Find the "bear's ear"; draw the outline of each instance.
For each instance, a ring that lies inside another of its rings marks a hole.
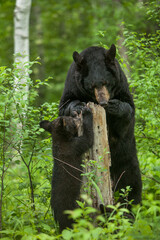
[[[108,62],[113,62],[115,58],[116,54],[116,46],[113,44],[112,44],[109,50],[108,50],[106,54],[106,58]]]
[[[78,66],[80,66],[81,65],[83,61],[83,57],[77,52],[75,52],[77,51],[73,52],[73,59]]]
[[[48,121],[48,120],[44,120],[40,122],[40,127],[51,133],[52,131],[52,126],[51,122]]]

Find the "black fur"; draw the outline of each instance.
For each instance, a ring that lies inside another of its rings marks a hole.
[[[135,113],[135,108],[132,96],[129,89],[126,77],[121,68],[118,62],[115,58],[116,52],[116,48],[113,44],[108,51],[101,47],[89,47],[79,54],[75,51],[73,54],[74,61],[70,67],[66,80],[63,94],[61,99],[59,108],[60,112],[60,115],[69,115],[74,116],[81,111],[87,102],[91,101],[97,103],[97,101],[94,92],[94,88],[98,88],[105,86],[108,90],[110,94],[110,99],[105,107],[107,121],[112,164],[111,169],[111,176],[114,184],[113,189],[116,185],[116,191],[129,186],[133,189],[129,194],[129,200],[134,199],[133,203],[137,204],[141,202],[141,195],[142,187],[141,176],[139,168],[139,164],[137,159],[135,139],[134,135]]]
[[[59,223],[60,228],[61,232],[65,227],[71,227],[73,221],[70,219],[68,219],[68,215],[64,214],[64,210],[73,210],[76,206],[76,201],[79,197],[80,192],[82,167],[81,168],[82,160],[82,155],[92,146],[93,142],[93,133],[92,114],[89,108],[85,107],[82,112],[83,116],[83,130],[84,132],[82,136],[78,137],[77,128],[75,122],[77,120],[70,117],[63,116],[58,118],[52,122],[46,121],[42,121],[39,125],[47,131],[48,131],[52,134],[53,144],[52,148],[53,150],[54,163],[53,172],[52,183],[51,202],[51,206],[54,213],[55,220]]]

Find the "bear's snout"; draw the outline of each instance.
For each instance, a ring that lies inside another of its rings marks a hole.
[[[101,106],[105,107],[107,104],[110,98],[110,95],[107,88],[105,87],[107,86],[103,86],[99,88],[95,88],[95,96],[97,101]]]

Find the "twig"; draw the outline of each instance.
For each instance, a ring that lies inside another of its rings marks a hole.
[[[60,106],[59,110],[64,106],[71,100],[69,98],[65,103]]]
[[[123,171],[117,181],[116,185],[115,185],[113,193],[114,192],[115,194],[115,191],[120,180],[125,172],[126,171]]]
[[[141,174],[147,178],[148,178],[158,183],[159,185],[160,183],[160,181],[157,180],[153,177],[148,176],[144,174],[141,172]]]
[[[23,202],[19,199],[14,196],[15,199],[21,203],[28,208],[28,205]]]
[[[49,206],[44,216],[44,221],[48,213],[51,206],[49,203]]]
[[[71,167],[72,168],[76,169],[76,170],[81,172],[84,173],[86,173],[80,169],[77,168],[72,165],[71,165],[68,163],[64,162],[64,161],[59,159],[55,157],[53,158],[56,159],[56,160],[65,164]]]
[[[62,166],[65,171],[71,176],[77,180],[83,183],[83,181],[73,175],[63,166]]]

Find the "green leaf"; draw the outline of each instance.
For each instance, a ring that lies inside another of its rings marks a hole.
[[[66,230],[66,229],[62,231],[62,236],[64,240],[68,240],[72,239],[72,232],[68,230]]]

